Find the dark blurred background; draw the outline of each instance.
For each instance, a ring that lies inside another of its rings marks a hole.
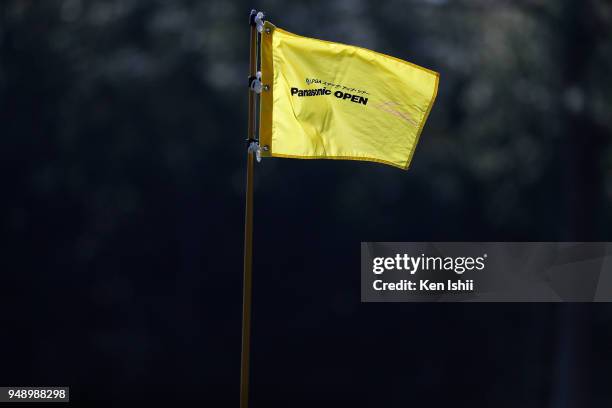
[[[181,400],[211,407],[237,407],[239,390],[249,9],[265,10],[271,22],[297,34],[363,46],[440,71],[440,92],[408,173],[374,163],[267,159],[256,166],[252,399],[254,407],[374,406],[378,407],[435,406],[574,408],[611,406],[612,308],[605,304],[361,304],[359,290],[359,241],[612,240],[612,74],[612,3],[604,0],[429,1],[323,1],[1,0],[0,5],[0,158],[2,247],[0,253],[0,385],[70,385],[74,402],[118,405],[120,400],[150,402]]]

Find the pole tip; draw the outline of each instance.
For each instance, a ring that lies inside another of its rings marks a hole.
[[[258,12],[257,10],[253,9],[250,11],[249,22],[251,26],[256,26],[258,30],[258,32],[262,32],[265,15],[263,12]]]

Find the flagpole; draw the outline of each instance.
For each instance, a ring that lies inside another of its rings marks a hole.
[[[253,186],[254,164],[254,152],[248,147],[247,152],[246,208],[245,213],[244,258],[243,293],[242,328],[241,373],[240,408],[248,408],[249,394],[250,343],[252,298],[252,258],[253,236]],[[258,34],[254,22],[256,11],[252,10],[250,16],[250,49],[249,78],[256,76],[257,38]],[[256,94],[249,87],[248,106],[248,144],[255,139],[254,112]]]

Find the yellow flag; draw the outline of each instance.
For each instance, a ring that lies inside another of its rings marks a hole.
[[[437,93],[439,74],[432,71],[399,59],[362,48],[303,37],[290,33],[265,22],[261,40],[261,69],[264,88],[261,94],[260,121],[261,156],[312,159],[347,159],[379,162],[405,169],[409,166],[421,132],[432,107]]]

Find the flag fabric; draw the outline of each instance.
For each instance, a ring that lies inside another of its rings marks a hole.
[[[404,169],[408,168],[423,128],[437,95],[439,74],[411,63],[363,48],[298,36],[278,28],[266,21],[261,38],[261,67],[263,90],[261,94],[259,134],[261,156],[310,159],[341,159],[379,162]]]

